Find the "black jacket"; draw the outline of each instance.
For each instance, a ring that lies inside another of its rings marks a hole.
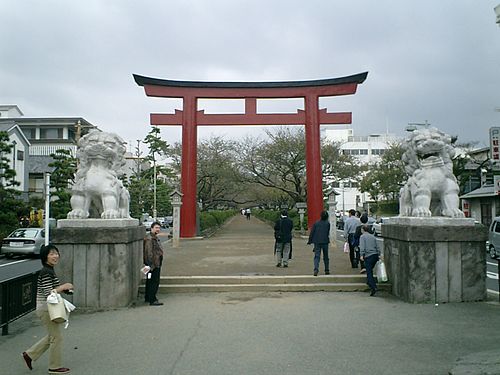
[[[287,217],[285,217],[278,220],[277,220],[274,226],[275,236],[279,234],[280,240],[276,242],[283,243],[291,242],[292,239],[293,221]]]
[[[311,230],[308,241],[308,244],[327,244],[330,242],[329,240],[330,224],[328,220],[320,220],[315,222]]]

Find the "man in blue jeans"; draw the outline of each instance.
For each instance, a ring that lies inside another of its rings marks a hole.
[[[377,292],[377,288],[376,283],[373,276],[373,269],[378,261],[380,256],[380,250],[377,243],[375,236],[370,233],[369,225],[364,224],[361,229],[362,234],[361,234],[359,246],[360,250],[360,259],[364,262],[366,270],[367,278],[367,283],[371,290],[370,296],[374,296]]]
[[[329,255],[328,251],[329,241],[330,224],[328,218],[329,217],[328,212],[324,211],[321,214],[321,218],[319,221],[315,222],[311,230],[308,241],[308,244],[314,244],[313,253],[314,251],[314,271],[313,275],[317,277],[319,270],[319,265],[320,261],[321,251],[323,251],[323,258],[325,270],[326,275],[330,274],[329,267]]]

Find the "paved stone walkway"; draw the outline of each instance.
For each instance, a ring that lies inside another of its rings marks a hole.
[[[223,228],[210,238],[194,240],[181,240],[179,248],[172,248],[171,242],[165,242],[166,256],[162,274],[172,276],[223,276],[246,275],[312,275],[313,269],[313,260],[312,245],[307,245],[307,239],[302,237],[296,232],[293,241],[293,258],[288,268],[277,268],[273,252],[274,244],[273,227],[253,216],[249,222],[243,215],[236,215],[227,222]],[[342,243],[337,241],[337,246],[330,246],[330,270],[332,274],[359,274],[359,270],[354,270],[350,267],[349,256],[342,251]],[[324,273],[323,262],[320,266],[320,274]]]

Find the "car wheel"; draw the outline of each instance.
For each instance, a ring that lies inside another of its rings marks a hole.
[[[489,251],[490,256],[492,259],[496,259],[496,252],[494,246],[490,246]]]

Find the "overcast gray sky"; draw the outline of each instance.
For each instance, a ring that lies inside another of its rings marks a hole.
[[[464,141],[477,141],[487,145],[489,126],[500,126],[500,82],[500,29],[495,23],[494,8],[500,0],[420,0],[416,1],[352,0],[275,0],[137,1],[115,0],[58,1],[2,0],[2,20],[0,27],[0,104],[17,104],[27,117],[81,116],[104,130],[118,133],[127,141],[143,138],[149,129],[149,112],[172,112],[174,108],[181,108],[179,101],[146,97],[142,88],[135,84],[132,74],[178,80],[225,81],[270,81],[333,78],[369,71],[368,77],[355,95],[321,101],[331,111],[352,111],[354,133],[360,135],[389,131],[401,135],[407,123],[427,121]],[[256,131],[252,128],[224,127],[199,130],[200,137],[215,133],[232,137]],[[180,127],[162,130],[169,143],[180,140]]]

